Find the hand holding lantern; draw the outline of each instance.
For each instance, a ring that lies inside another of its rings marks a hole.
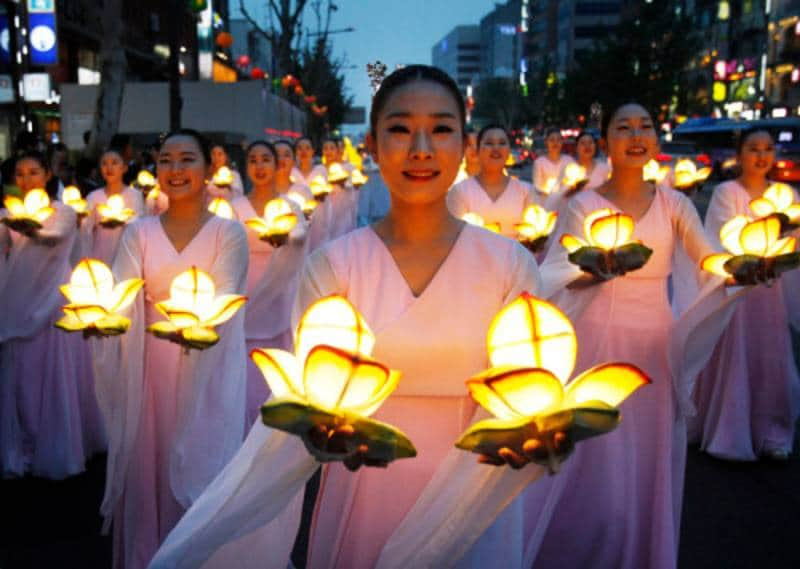
[[[710,175],[713,170],[709,167],[705,167],[698,169],[692,160],[688,159],[682,159],[677,161],[673,171],[674,175],[674,187],[679,190],[689,195],[696,190],[698,186],[704,182]]]
[[[485,222],[482,216],[473,212],[468,212],[461,216],[462,220],[471,225],[483,228],[495,233],[500,233],[500,224],[496,222]]]
[[[637,240],[631,240],[634,230],[634,223],[631,216],[614,212],[608,207],[591,212],[584,220],[584,229],[585,241],[570,234],[563,234],[560,242],[568,250],[570,262],[578,266],[584,271],[602,280],[606,280],[640,268],[645,265],[653,251]]]
[[[192,268],[176,276],[171,283],[169,299],[155,304],[156,309],[169,320],[156,322],[148,327],[147,331],[159,338],[170,340],[188,349],[192,348],[201,350],[211,347],[219,341],[219,337],[214,328],[230,319],[246,302],[247,297],[235,294],[228,294],[217,296],[214,283],[210,276],[196,267]]]
[[[75,186],[71,185],[66,187],[65,186],[62,196],[62,201],[73,209],[78,217],[78,224],[89,214],[87,201],[82,196],[80,190]]]
[[[43,225],[44,221],[50,217],[56,210],[50,206],[50,198],[43,189],[33,189],[28,192],[23,199],[13,196],[6,196],[3,203],[8,213],[0,221],[10,228],[29,237],[34,235]]]
[[[780,183],[775,183],[767,188],[762,197],[752,200],[749,205],[751,210],[759,217],[766,217],[772,215],[777,215],[781,222],[781,228],[782,232],[794,230],[800,227],[800,204],[794,202],[794,191],[790,186]]]
[[[245,225],[257,233],[260,240],[268,242],[274,247],[279,247],[287,243],[290,232],[294,229],[297,224],[298,220],[287,200],[282,198],[276,198],[267,202],[264,209],[263,217],[257,217],[251,218],[245,221]]]
[[[610,363],[595,366],[567,383],[574,369],[577,350],[577,339],[571,323],[557,307],[525,292],[495,316],[488,333],[488,354],[493,367],[469,379],[467,385],[474,400],[496,417],[481,421],[469,428],[455,445],[459,448],[480,454],[480,462],[496,465],[508,464],[517,469],[530,462],[546,465],[552,473],[557,471],[561,463],[580,440],[612,431],[620,421],[619,405],[638,388],[650,382],[642,371],[630,364]]]
[[[133,209],[125,207],[124,199],[121,195],[116,194],[109,197],[105,203],[101,203],[97,205],[97,212],[100,218],[98,223],[103,227],[108,229],[119,227],[126,224],[135,217],[136,213]]]
[[[144,283],[141,278],[133,278],[114,284],[114,278],[108,266],[100,260],[84,258],[74,267],[68,284],[62,285],[60,289],[69,302],[62,308],[66,315],[56,322],[55,326],[68,332],[82,331],[85,338],[92,336],[102,337],[122,334],[130,328],[130,320],[118,313],[129,306]]]
[[[662,183],[669,173],[670,169],[668,166],[661,166],[655,159],[651,159],[644,167],[643,172],[643,177],[644,181],[650,182],[658,184]]]
[[[518,241],[533,253],[539,252],[543,247],[554,228],[557,220],[558,212],[550,212],[533,203],[524,210],[522,223],[516,224],[514,226],[518,233]]]
[[[209,211],[219,217],[226,219],[234,219],[234,210],[228,201],[223,198],[217,197],[209,202],[208,211]]]
[[[385,466],[391,461],[417,455],[414,446],[403,433],[389,425],[368,418],[395,389],[399,381],[400,373],[371,358],[370,354],[375,341],[373,334],[356,309],[343,297],[334,295],[321,299],[309,307],[303,316],[297,329],[295,354],[275,349],[254,349],[250,355],[264,376],[275,398],[261,408],[262,420],[266,425],[300,436],[310,454],[321,462],[342,461],[348,469],[354,470],[362,466]]]
[[[720,238],[723,245],[728,252],[711,255],[703,259],[701,265],[703,270],[726,278],[729,285],[753,285],[763,283],[769,285],[784,272],[800,267],[800,252],[796,251],[796,238],[792,236],[781,238],[781,217],[774,214],[754,221],[743,215],[738,215],[723,225],[720,231]]]

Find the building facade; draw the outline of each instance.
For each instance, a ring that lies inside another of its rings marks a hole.
[[[432,65],[448,73],[457,83],[462,92],[466,94],[468,86],[477,84],[481,74],[481,38],[480,27],[476,25],[456,26],[432,48],[431,53]]]

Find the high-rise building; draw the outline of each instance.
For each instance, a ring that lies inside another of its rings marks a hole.
[[[432,48],[431,54],[432,60],[432,65],[446,72],[453,78],[465,94],[468,86],[477,83],[481,74],[481,35],[479,25],[462,25],[454,28]]]
[[[510,0],[504,4],[496,4],[494,9],[481,19],[480,26],[481,61],[481,78],[515,78],[519,72],[522,55],[520,17],[522,5],[522,0]]]

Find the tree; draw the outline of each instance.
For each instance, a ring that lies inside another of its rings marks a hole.
[[[89,142],[83,154],[89,157],[97,157],[102,149],[107,147],[119,126],[127,66],[127,61],[122,41],[122,10],[123,0],[105,0],[103,4],[102,25],[102,39],[100,57],[101,78]]]
[[[520,87],[513,79],[501,78],[491,78],[481,81],[475,92],[475,103],[474,116],[483,122],[499,124],[508,129],[512,129],[520,125],[526,114],[526,103],[520,92]]]
[[[273,61],[278,65],[271,70],[274,76],[290,73],[295,65],[296,40],[298,41],[302,34],[302,17],[308,0],[269,0],[268,4],[269,8],[270,22],[277,21],[277,26],[272,26],[268,29],[262,28],[254,19],[246,8],[244,0],[239,0],[240,11],[257,32],[269,42],[272,50]]]

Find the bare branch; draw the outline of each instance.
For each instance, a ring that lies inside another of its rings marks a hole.
[[[266,39],[274,49],[277,41],[274,32],[264,30],[249,13],[245,6],[244,0],[239,0],[239,4],[240,10],[246,19],[256,31]]]

